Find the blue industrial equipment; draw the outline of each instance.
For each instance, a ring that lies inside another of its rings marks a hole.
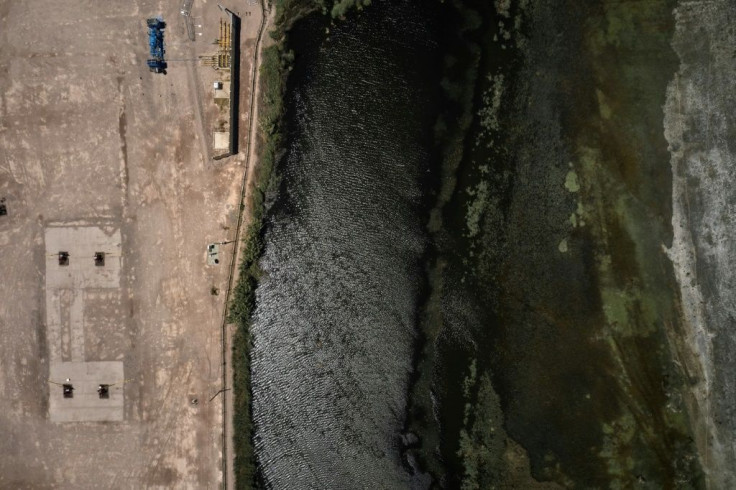
[[[151,59],[146,60],[150,71],[157,73],[165,73],[167,65],[165,61],[164,38],[164,34],[163,29],[167,26],[161,17],[147,19],[147,23],[149,36],[149,47]]]
[[[150,59],[146,61],[150,71],[157,73],[165,73],[167,66],[167,64],[164,60]]]

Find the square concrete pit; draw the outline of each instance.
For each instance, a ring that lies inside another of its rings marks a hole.
[[[220,83],[220,88],[214,88],[214,99],[230,99],[231,81],[225,81]]]
[[[207,248],[207,265],[212,266],[220,264],[219,253],[219,244],[209,244]]]
[[[49,413],[51,422],[99,422],[122,421],[124,416],[124,377],[123,362],[53,362],[50,366],[50,378]],[[73,387],[73,397],[64,399],[63,388],[59,384],[67,383],[67,378]],[[101,399],[97,391],[100,384],[109,384],[109,398]]]
[[[224,132],[220,131],[214,133],[214,150],[218,151],[225,150],[229,149],[230,131]]]

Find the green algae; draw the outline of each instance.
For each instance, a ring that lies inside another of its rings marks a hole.
[[[566,176],[565,183],[565,187],[569,192],[574,193],[578,192],[580,189],[580,184],[578,180],[578,177],[574,170],[570,170]]]
[[[458,455],[462,460],[464,465],[464,472],[461,486],[462,490],[469,490],[493,488],[503,480],[505,471],[503,459],[506,448],[506,437],[503,427],[503,414],[498,396],[493,389],[491,381],[487,374],[483,374],[478,381],[474,360],[471,366],[471,372],[465,382],[466,403],[464,417],[464,427],[461,431]]]
[[[613,116],[613,111],[610,105],[610,101],[600,89],[596,89],[596,93],[598,104],[600,116],[604,119],[609,119]]]
[[[575,168],[585,186],[580,190],[583,213],[575,213],[574,226],[584,216],[597,250],[596,261],[601,306],[606,324],[597,337],[610,346],[617,369],[623,404],[617,418],[603,424],[603,443],[598,454],[605,463],[611,478],[611,488],[626,488],[636,481],[650,481],[659,470],[660,484],[693,487],[703,486],[702,473],[698,467],[681,393],[686,387],[683,375],[673,363],[667,336],[678,321],[677,297],[673,293],[671,268],[660,246],[669,240],[670,196],[671,184],[664,135],[651,129],[662,126],[662,113],[666,84],[677,66],[669,46],[672,24],[672,1],[647,1],[625,4],[603,1],[600,18],[588,21],[587,32],[589,60],[598,86],[594,88],[596,112],[588,115],[576,138],[578,159]],[[642,372],[653,379],[667,379],[666,389],[652,385],[643,389]],[[659,53],[654,61],[649,58],[654,52]],[[661,461],[664,453],[670,461]]]
[[[634,470],[635,464],[632,454],[632,449],[637,429],[637,424],[633,417],[629,414],[625,414],[618,419],[610,423],[604,423],[602,429],[604,436],[604,441],[599,456],[606,461],[609,473],[612,477],[610,488],[622,489],[626,487],[625,481],[630,478],[630,476]]]
[[[467,237],[472,238],[478,235],[480,231],[480,222],[484,212],[489,205],[489,195],[490,189],[487,181],[480,181],[475,189],[468,190],[467,193],[474,199],[468,203],[467,208],[466,215]]]

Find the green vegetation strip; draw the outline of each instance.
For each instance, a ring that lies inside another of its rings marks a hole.
[[[282,141],[280,122],[283,104],[283,95],[285,83],[285,68],[281,45],[275,45],[264,49],[261,70],[261,95],[260,108],[262,115],[257,143],[259,150],[258,165],[255,169],[255,184],[246,204],[250,211],[251,219],[244,236],[242,259],[239,268],[239,280],[234,289],[229,312],[229,321],[236,325],[237,329],[233,337],[233,433],[235,457],[234,467],[236,487],[244,489],[257,487],[255,459],[252,443],[253,427],[251,413],[250,356],[251,340],[250,333],[251,317],[255,304],[255,290],[262,273],[258,261],[263,251],[262,231],[264,222],[266,193],[274,188],[276,183],[274,168],[277,153]]]

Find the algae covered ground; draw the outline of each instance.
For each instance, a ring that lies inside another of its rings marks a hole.
[[[453,60],[467,60],[464,70],[456,70],[456,62],[447,63],[446,93],[456,125],[453,129],[441,118],[445,179],[429,226],[435,237],[436,255],[428,273],[433,289],[424,311],[425,342],[420,351],[408,429],[425,436],[411,451],[444,486],[531,488],[545,482],[565,487],[629,488],[640,483],[657,488],[697,488],[705,485],[687,407],[691,380],[681,366],[681,319],[677,281],[665,249],[672,244],[672,179],[662,114],[668,85],[679,65],[671,44],[675,22],[673,1],[601,2],[453,2],[463,38],[454,44]],[[467,79],[450,83],[461,72]],[[427,415],[434,409],[439,423]]]

